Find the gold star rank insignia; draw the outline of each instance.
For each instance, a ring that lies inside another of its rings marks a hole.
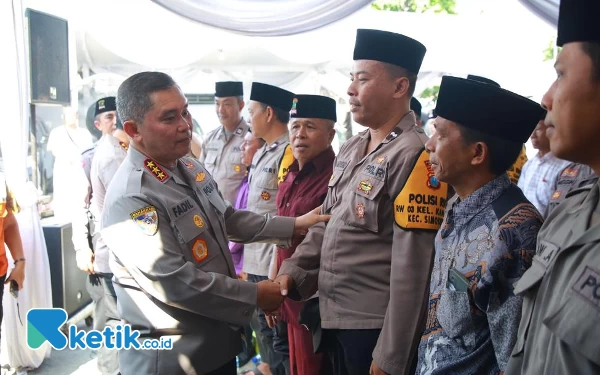
[[[151,159],[148,158],[144,160],[144,165],[146,169],[147,170],[158,180],[161,182],[165,182],[169,177],[169,174],[160,167],[156,162]]]

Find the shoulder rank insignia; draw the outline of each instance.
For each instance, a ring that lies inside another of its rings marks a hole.
[[[567,168],[562,172],[561,177],[569,177],[573,178],[577,177],[578,173],[578,170],[575,168]]]
[[[438,230],[443,222],[448,191],[448,186],[437,179],[429,162],[427,153],[424,149],[420,155],[401,191],[396,197],[394,201],[394,216],[396,224],[402,228],[407,229],[421,229]]]
[[[208,254],[208,249],[206,241],[202,239],[197,239],[194,243],[192,247],[192,254],[196,262],[200,262],[207,258]]]
[[[165,182],[169,177],[168,173],[163,170],[156,162],[149,158],[148,158],[144,160],[144,165],[147,170],[157,179],[161,182]]]
[[[151,236],[157,233],[158,227],[158,215],[154,206],[147,206],[143,208],[135,211],[130,214],[131,218],[138,227],[147,235]]]

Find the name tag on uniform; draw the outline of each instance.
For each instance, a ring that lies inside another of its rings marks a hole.
[[[596,309],[600,310],[600,272],[587,266],[585,268],[576,282],[572,287],[572,290],[578,294],[581,297],[592,304]]]
[[[542,264],[546,269],[551,264],[558,253],[559,247],[553,243],[543,240],[539,242],[536,253],[537,254],[533,257]]]
[[[195,207],[195,206],[192,199],[190,198],[186,198],[171,207],[170,209],[173,214],[175,218],[178,218],[189,212]]]

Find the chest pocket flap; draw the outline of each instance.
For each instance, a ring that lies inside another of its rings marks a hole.
[[[353,193],[350,200],[350,204],[344,208],[344,221],[352,226],[365,229],[369,231],[377,233],[379,230],[379,215],[380,205],[384,191],[384,182],[376,180],[363,173],[359,175],[350,182]]]
[[[172,218],[172,222],[177,230],[179,242],[183,244],[190,242],[207,230],[208,224],[206,217],[203,214],[198,207],[196,202],[190,198],[185,198],[169,208],[169,214]]]

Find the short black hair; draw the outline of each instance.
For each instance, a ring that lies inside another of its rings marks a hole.
[[[513,141],[503,139],[480,132],[480,131],[457,124],[463,141],[465,145],[470,145],[477,142],[482,142],[487,145],[489,157],[489,166],[493,174],[497,176],[507,171],[516,161],[523,147],[523,144]]]
[[[290,117],[289,111],[284,110],[280,108],[267,105],[267,104],[260,102],[259,102],[261,106],[262,110],[266,110],[267,107],[271,107],[274,113],[277,120],[285,124],[289,123]]]
[[[409,98],[413,96],[415,91],[417,78],[417,74],[413,73],[402,67],[388,63],[382,62],[386,70],[392,78],[397,78],[404,77],[408,78],[409,84],[408,92]]]
[[[592,42],[583,42],[582,47],[583,51],[589,56],[592,61],[592,80],[600,80],[600,43]]]
[[[117,95],[117,110],[119,118],[123,121],[134,121],[139,124],[142,124],[146,113],[150,110],[153,105],[150,95],[155,92],[169,89],[178,86],[170,76],[161,72],[142,72],[133,75],[128,78],[120,85]]]

